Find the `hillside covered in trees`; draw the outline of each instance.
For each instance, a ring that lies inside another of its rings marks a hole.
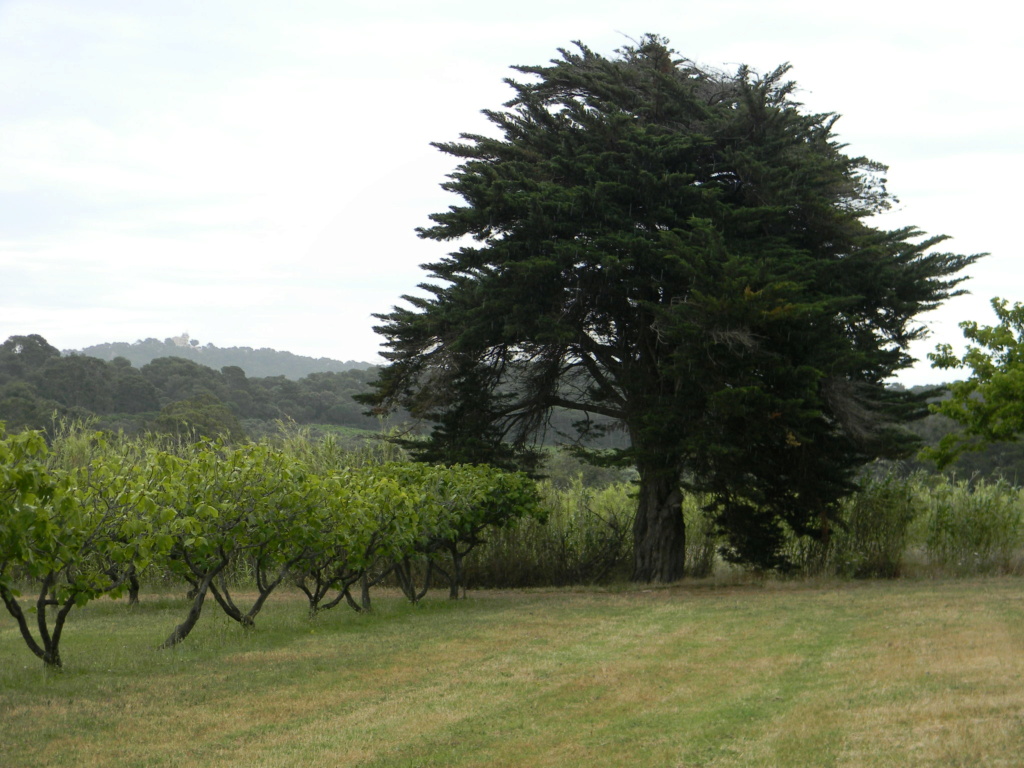
[[[225,365],[217,369],[178,354],[156,357],[138,367],[127,357],[119,355],[107,360],[81,353],[62,353],[39,335],[13,336],[0,345],[0,417],[9,432],[27,428],[48,429],[56,417],[94,418],[100,428],[121,429],[130,434],[146,431],[181,431],[186,425],[208,435],[224,433],[236,439],[266,433],[277,420],[378,430],[378,420],[364,415],[365,408],[351,398],[366,389],[377,373],[373,367],[352,367],[346,370],[311,372],[294,380],[287,375],[251,376],[239,365]],[[182,352],[187,348],[172,344],[167,351]],[[157,346],[143,342],[137,346],[152,350]],[[269,354],[262,354],[265,362],[274,358]],[[102,345],[113,350],[121,345]],[[191,354],[201,354],[191,347]]]
[[[283,376],[289,379],[296,380],[314,373],[331,373],[372,367],[369,362],[343,361],[327,358],[314,358],[266,348],[236,347],[221,348],[211,343],[203,344],[184,333],[180,336],[161,340],[153,338],[132,342],[114,342],[95,345],[83,348],[80,353],[110,362],[119,357],[126,359],[137,369],[160,357],[179,357],[218,370],[226,366],[238,366],[250,377],[262,377]],[[73,355],[79,351],[64,351]]]
[[[59,351],[40,335],[12,336],[0,345],[0,418],[10,433],[24,428],[49,430],[56,418],[93,418],[97,427],[135,434],[147,431],[178,433],[187,428],[208,436],[223,434],[233,439],[256,438],[276,430],[278,420],[299,424],[380,431],[382,424],[353,396],[369,391],[380,370],[372,365],[321,359],[335,366],[354,366],[343,370],[313,371],[296,378],[296,372],[315,366],[316,359],[271,350],[227,349],[189,344],[186,336],[161,342],[152,339],[134,344],[102,344],[79,351]],[[564,442],[572,429],[573,416],[567,412],[553,414],[544,444]],[[239,365],[229,364],[214,368],[213,363],[244,358],[249,351],[271,375],[255,376]],[[626,438],[622,431],[614,431],[589,444],[595,448],[621,447]],[[388,418],[389,426],[402,425],[407,434],[415,435],[418,430],[407,412],[399,411]],[[141,364],[121,354],[105,360],[107,354],[127,348]],[[148,357],[163,349],[163,356]]]

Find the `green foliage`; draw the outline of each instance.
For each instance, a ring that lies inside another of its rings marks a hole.
[[[1016,303],[1011,307],[1006,300],[995,298],[991,302],[999,323],[994,326],[982,326],[971,320],[959,324],[965,338],[971,343],[960,358],[955,355],[951,345],[941,345],[929,356],[934,367],[942,369],[970,369],[969,379],[949,385],[950,398],[932,406],[932,410],[951,419],[962,427],[962,431],[946,435],[935,448],[926,449],[921,455],[944,468],[965,451],[976,451],[991,443],[1016,440],[1024,430],[1024,305]]]
[[[369,437],[362,433],[358,439],[345,440],[331,433],[315,435],[313,428],[282,420],[277,422],[275,431],[270,441],[286,453],[307,465],[314,472],[327,473],[345,468],[371,466],[403,461],[408,458],[405,451],[389,438],[390,433],[375,434]]]
[[[0,385],[0,419],[4,420],[10,430],[17,431],[28,429],[44,429],[51,421],[55,413],[64,410],[58,402],[41,397],[33,385],[23,381],[13,381],[4,385]]]
[[[543,517],[523,519],[518,525],[491,531],[478,551],[466,561],[467,584],[478,587],[530,587],[612,583],[629,577],[632,560],[632,526],[635,513],[635,484],[620,480],[599,483],[587,482],[587,473],[580,471],[572,478],[550,478],[539,483]],[[687,555],[687,577],[704,578],[712,574],[717,563],[721,541],[713,521],[704,510],[705,499],[690,494],[683,498],[682,509],[688,532]]]
[[[200,393],[192,399],[173,402],[163,408],[153,423],[157,430],[182,439],[201,440],[222,438],[229,441],[236,442],[243,440],[245,436],[240,423],[230,409],[214,396],[207,393]]]
[[[543,515],[533,482],[523,473],[509,473],[484,465],[457,465],[449,467],[435,467],[423,464],[395,463],[381,466],[378,471],[397,480],[401,485],[414,493],[414,503],[418,513],[415,538],[412,550],[392,559],[392,568],[404,593],[414,603],[425,595],[435,570],[448,577],[450,597],[455,598],[464,584],[463,576],[464,558],[483,541],[482,532],[504,528],[523,518],[542,519]],[[422,571],[423,587],[416,586],[417,570]],[[415,568],[418,559],[422,568]]]
[[[808,574],[831,574],[861,578],[888,578],[922,572],[953,576],[1018,572],[1024,561],[1024,497],[1019,489],[1003,480],[958,480],[916,473],[904,478],[894,473],[866,479],[861,490],[844,500],[841,519],[827,540],[794,536],[789,539],[790,557]]]
[[[49,359],[38,371],[35,378],[37,388],[43,397],[60,401],[63,406],[70,409],[81,409],[92,413],[103,414],[113,412],[114,408],[113,396],[115,389],[113,377],[119,370],[94,358],[76,355]]]
[[[16,435],[0,436],[0,541],[0,589],[13,590],[13,571],[15,567],[27,565],[34,559],[32,549],[37,538],[44,538],[53,531],[48,522],[48,508],[60,494],[59,485],[48,469],[46,461],[48,452],[45,441],[40,433],[27,431]]]
[[[208,589],[221,607],[233,619],[249,627],[271,592],[282,582],[290,567],[302,557],[316,502],[307,491],[305,469],[285,454],[262,444],[248,444],[231,448],[220,442],[200,442],[182,456],[160,454],[160,463],[171,482],[166,487],[166,496],[160,500],[164,507],[175,511],[168,527],[169,553],[166,567],[193,586],[194,602],[187,619],[171,633],[164,645],[174,645],[184,640],[197,621]],[[259,596],[248,611],[243,611],[231,596],[224,570],[244,561],[252,567]]]
[[[927,512],[924,522],[925,550],[932,565],[952,574],[1003,573],[1014,571],[1020,568],[1021,549],[1024,544],[1024,494],[1004,481],[978,481],[974,483],[960,481],[937,483],[927,496]]]
[[[543,462],[537,470],[541,479],[549,480],[556,488],[565,489],[573,486],[579,479],[586,487],[599,488],[618,483],[627,483],[636,480],[635,468],[617,466],[611,451],[589,451],[583,454],[577,449],[563,446],[546,450]],[[600,463],[603,458],[611,459],[606,463]]]
[[[638,513],[633,531],[634,578],[671,581],[684,574],[685,530],[680,517],[681,483],[708,496],[732,559],[766,568],[782,566],[787,529],[807,535],[835,516],[861,465],[876,457],[905,455],[914,441],[899,425],[926,412],[909,394],[886,390],[884,380],[912,363],[906,347],[925,333],[914,318],[958,292],[959,272],[977,258],[931,251],[943,240],[909,228],[886,232],[869,226],[868,216],[890,206],[881,164],[845,154],[833,131],[836,115],[803,113],[784,66],[761,76],[742,66],[733,75],[702,68],[650,35],[608,59],[579,44],[546,66],[515,67],[529,82],[507,81],[515,93],[504,110],[486,111],[498,135],[471,135],[435,145],[461,163],[442,186],[462,198],[419,233],[425,238],[458,243],[458,249],[427,268],[430,278],[423,294],[380,318],[389,363],[365,402],[382,409],[402,407],[435,425],[426,454],[435,460],[512,461],[541,439],[556,408],[576,411],[575,436],[581,441],[617,422],[631,438],[619,459],[639,471]]]
[[[307,597],[311,615],[338,605],[343,598],[357,611],[369,608],[368,588],[371,581],[377,582],[385,575],[394,559],[410,555],[416,544],[418,513],[414,496],[392,478],[383,475],[372,465],[332,469],[320,475],[312,475],[309,492],[310,512],[302,554],[290,568],[293,581]],[[356,603],[349,589],[360,580],[365,584],[361,601]],[[336,589],[336,597],[327,598]]]

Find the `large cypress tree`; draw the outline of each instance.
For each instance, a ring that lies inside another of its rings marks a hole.
[[[501,111],[485,111],[500,136],[462,135],[462,141],[435,145],[461,162],[442,187],[463,199],[419,232],[423,238],[458,243],[458,250],[430,265],[426,296],[404,296],[409,305],[379,316],[389,361],[367,401],[382,407],[403,406],[436,422],[433,451],[463,439],[468,403],[480,440],[524,447],[543,430],[552,408],[580,411],[582,431],[593,414],[612,418],[627,430],[632,446],[619,457],[636,465],[639,477],[634,579],[672,581],[683,575],[685,532],[679,504],[684,487],[707,491],[735,559],[770,567],[785,564],[778,551],[785,530],[825,535],[859,465],[879,455],[897,455],[908,447],[898,423],[923,412],[917,403],[885,389],[885,379],[912,363],[906,346],[925,332],[913,319],[957,292],[958,273],[976,257],[931,252],[944,237],[925,238],[917,229],[879,230],[868,219],[890,205],[881,164],[845,154],[833,132],[836,115],[803,113],[783,67],[761,76],[742,66],[734,75],[703,68],[677,55],[662,38],[647,36],[608,59],[579,43],[546,66],[515,66],[526,81],[506,80],[516,93]]]

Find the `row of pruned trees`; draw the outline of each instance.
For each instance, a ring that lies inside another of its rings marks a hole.
[[[231,447],[219,442],[156,445],[80,432],[68,435],[50,447],[37,431],[0,436],[0,594],[29,649],[49,667],[61,668],[60,639],[71,610],[103,595],[137,597],[140,577],[151,571],[172,575],[189,586],[189,611],[161,645],[167,648],[183,641],[197,623],[208,596],[235,621],[250,627],[273,590],[291,581],[308,597],[311,614],[345,602],[359,611],[370,607],[369,588],[391,574],[410,600],[419,601],[436,577],[447,579],[452,597],[460,593],[463,557],[482,540],[484,530],[525,516],[542,517],[534,483],[526,477],[483,466],[436,467],[398,462],[346,468],[320,450],[300,454],[262,442]],[[248,602],[233,591],[229,575],[243,569],[253,577],[256,597]],[[34,599],[20,600],[19,587],[34,592]]]

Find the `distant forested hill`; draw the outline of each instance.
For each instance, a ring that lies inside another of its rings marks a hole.
[[[188,333],[161,341],[153,338],[132,342],[114,342],[90,346],[78,351],[65,351],[95,357],[109,362],[119,357],[127,359],[135,368],[140,368],[155,359],[165,357],[183,358],[217,370],[227,367],[239,367],[249,378],[280,376],[293,380],[297,380],[314,373],[328,373],[371,368],[371,363],[351,361],[344,362],[328,358],[313,358],[267,348],[256,349],[245,347],[220,348],[212,344],[200,345],[197,340],[189,338]]]
[[[137,345],[123,345],[128,351],[141,346],[164,353],[137,368],[125,354],[115,354],[111,361],[78,352],[61,352],[39,335],[13,336],[0,345],[0,420],[10,432],[26,428],[51,430],[55,419],[84,419],[100,429],[136,434],[147,432],[181,433],[183,423],[203,435],[227,434],[233,439],[273,433],[278,422],[373,430],[380,430],[380,422],[352,397],[368,390],[378,371],[373,367],[357,367],[336,371],[319,370],[294,379],[282,374],[249,377],[240,365],[221,365],[209,347],[177,343],[141,342]],[[243,350],[255,354],[270,353],[280,360],[319,362],[312,359],[265,350]],[[185,357],[185,350],[204,355],[202,363]],[[121,345],[109,345],[112,352],[121,352]],[[287,372],[296,376],[295,366]],[[220,365],[219,370],[205,363]]]

